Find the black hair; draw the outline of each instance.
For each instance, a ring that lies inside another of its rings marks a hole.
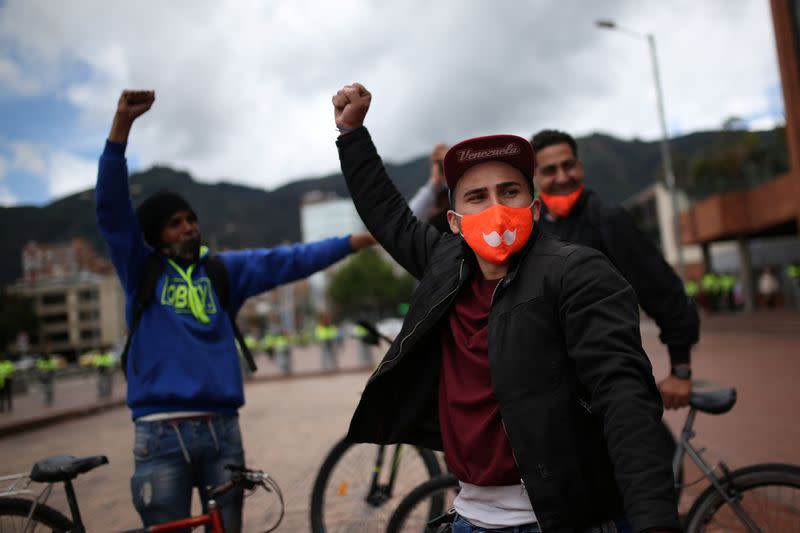
[[[572,136],[565,132],[557,130],[546,129],[540,131],[531,137],[530,142],[535,152],[552,145],[566,143],[572,148],[573,154],[577,159],[578,155],[578,151],[576,141]]]

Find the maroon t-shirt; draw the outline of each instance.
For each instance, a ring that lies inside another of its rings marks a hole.
[[[457,296],[442,332],[442,361],[439,389],[439,417],[444,450],[448,466],[453,474],[461,481],[480,486],[495,486],[520,484],[520,476],[503,426],[498,404],[492,389],[488,357],[488,320],[493,292],[500,280],[488,280],[478,271]]]

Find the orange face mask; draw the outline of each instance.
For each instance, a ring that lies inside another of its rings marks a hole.
[[[531,208],[533,202],[526,208],[513,208],[498,204],[476,214],[462,215],[454,212],[461,220],[461,231],[464,238],[472,250],[483,259],[494,264],[504,264],[508,259],[510,255],[520,250],[528,240],[532,232],[533,222]]]
[[[583,183],[578,189],[566,195],[553,195],[540,192],[540,197],[550,212],[560,218],[567,217],[573,209],[585,187],[584,187]]]

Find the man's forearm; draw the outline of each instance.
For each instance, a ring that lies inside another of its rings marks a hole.
[[[117,113],[114,118],[108,138],[110,141],[123,144],[127,143],[130,130],[132,126],[132,119]]]

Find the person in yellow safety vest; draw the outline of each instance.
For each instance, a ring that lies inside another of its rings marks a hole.
[[[274,340],[274,335],[268,330],[262,338],[260,342],[260,347],[267,355],[270,359],[274,358],[275,353]]]
[[[364,327],[357,323],[353,328],[353,336],[359,340],[360,348],[360,356],[362,367],[373,367],[372,347],[368,340],[369,333]]]
[[[712,272],[708,272],[701,278],[701,287],[703,296],[709,310],[716,310],[719,306],[718,298],[720,290],[719,279],[717,275]]]
[[[114,357],[108,349],[96,351],[93,355],[91,362],[97,373],[97,386],[98,398],[107,398],[111,396],[113,380],[113,368],[115,364]]]
[[[291,349],[291,343],[289,335],[284,331],[283,331],[273,335],[273,345],[276,355],[277,362],[282,374],[286,375],[291,374],[292,370]]]
[[[733,289],[736,283],[736,277],[731,274],[724,274],[719,277],[720,296],[721,302],[723,307],[732,310],[734,309],[733,298]]]
[[[45,405],[52,405],[54,393],[54,375],[58,365],[56,358],[53,356],[43,355],[38,358],[36,362],[36,367],[39,379],[42,386],[43,401]]]
[[[787,276],[800,286],[800,264],[790,264],[787,268]]]
[[[690,297],[694,299],[697,295],[699,291],[699,284],[695,281],[691,280],[687,280],[684,285],[686,294]]]
[[[252,351],[258,350],[259,345],[258,339],[254,335],[248,334],[244,336],[244,340],[246,347]]]
[[[321,318],[315,329],[315,339],[320,343],[322,368],[324,370],[334,370],[338,368],[337,353],[336,354],[335,342],[338,336],[338,329],[331,322],[330,314],[326,313],[321,316]]]
[[[13,411],[13,377],[16,370],[15,364],[12,361],[5,359],[0,362],[0,411]]]

